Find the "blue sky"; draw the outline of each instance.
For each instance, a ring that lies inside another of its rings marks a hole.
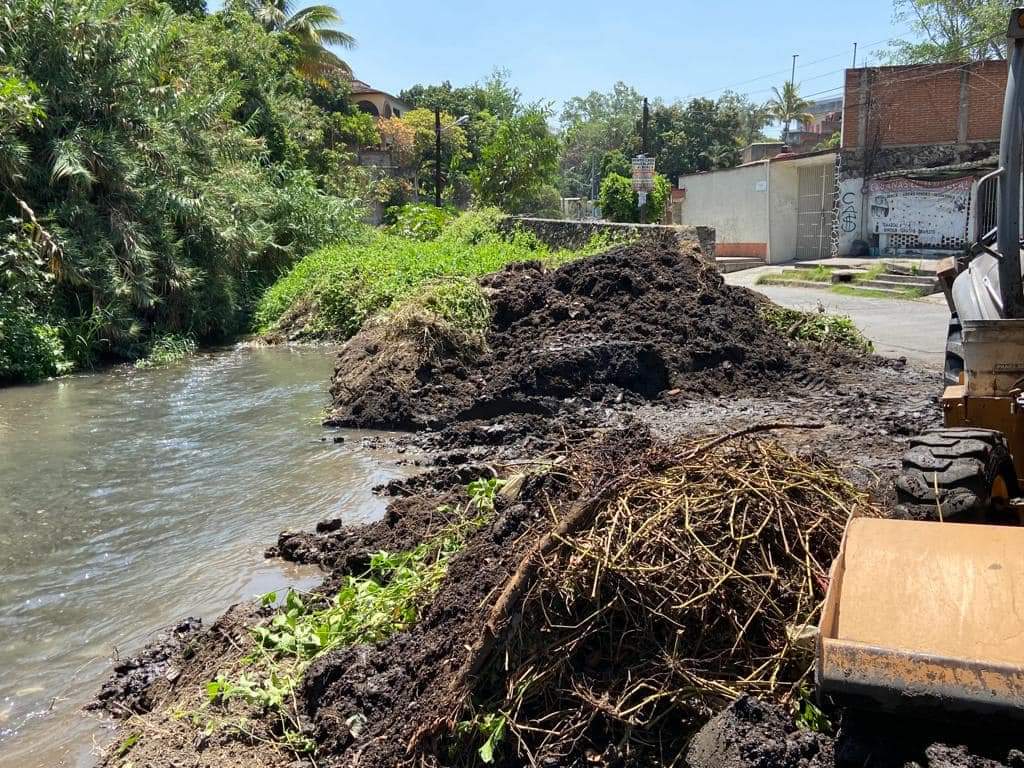
[[[884,41],[906,29],[893,23],[892,0],[860,0],[856,2],[792,0],[781,10],[771,10],[766,3],[731,0],[648,2],[553,0],[522,0],[498,3],[491,0],[442,0],[434,3],[415,0],[346,4],[333,0],[345,21],[344,28],[358,39],[358,48],[342,53],[359,78],[395,94],[410,84],[449,81],[458,86],[484,77],[496,67],[506,68],[528,101],[545,100],[560,105],[566,98],[608,88],[621,79],[646,95],[671,101],[698,95],[717,96],[727,85],[760,101],[770,97],[770,88],[788,79],[791,55],[798,52],[797,79],[803,94],[839,95],[843,68],[851,65],[853,41],[860,42],[859,66],[873,48],[875,64]]]

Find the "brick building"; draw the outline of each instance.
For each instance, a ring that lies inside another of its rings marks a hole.
[[[869,253],[883,255],[918,253],[924,255],[961,251],[970,239],[973,223],[979,215],[986,216],[991,195],[978,196],[977,180],[995,166],[1007,69],[1005,61],[986,61],[960,65],[944,64],[848,69],[845,78],[841,149],[838,159],[835,251],[840,255]]]

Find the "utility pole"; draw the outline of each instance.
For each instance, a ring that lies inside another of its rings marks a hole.
[[[789,83],[791,88],[790,93],[795,102],[796,93],[795,86],[795,73],[796,61],[799,55],[800,54],[792,54],[792,60],[791,77]],[[783,143],[788,145],[788,141],[791,124],[791,120],[787,119],[783,132]],[[788,112],[790,108],[790,105],[784,103],[783,106]]]
[[[649,110],[648,99],[645,97],[643,101],[642,126],[642,154],[647,156],[648,150],[648,138]]]
[[[438,208],[442,207],[441,165],[441,110],[439,106],[435,106],[435,206]]]
[[[643,106],[641,126],[641,137],[642,141],[641,156],[646,157],[649,149],[648,140],[649,112],[649,108],[648,99],[645,97],[643,101]],[[647,205],[645,200],[639,208],[639,216],[641,225],[646,223]]]
[[[853,61],[852,68],[856,69],[858,44],[857,42],[853,42]]]

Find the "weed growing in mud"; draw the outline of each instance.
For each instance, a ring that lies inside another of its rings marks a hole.
[[[486,713],[475,716],[472,720],[460,721],[455,728],[455,736],[468,741],[483,739],[482,745],[478,748],[477,753],[481,761],[486,764],[490,764],[494,762],[496,751],[504,738],[508,724],[508,717],[502,713]]]
[[[788,338],[825,347],[838,347],[869,355],[874,350],[872,342],[864,336],[849,317],[826,314],[823,306],[819,305],[817,311],[809,312],[787,308],[772,304],[766,304],[761,307],[761,314],[766,323]]]
[[[396,553],[378,552],[372,556],[369,570],[361,576],[347,578],[339,591],[325,603],[290,589],[269,621],[251,628],[255,648],[242,661],[253,670],[231,677],[222,673],[207,685],[208,705],[227,705],[236,700],[279,716],[279,745],[296,755],[311,752],[316,745],[303,734],[294,690],[311,662],[328,651],[348,645],[379,642],[414,625],[420,612],[441,586],[452,557],[464,548],[470,534],[490,521],[503,480],[493,479],[476,480],[467,486],[469,501],[462,507],[440,506],[438,513],[451,516],[451,521],[440,533],[409,551]],[[192,720],[209,731],[228,726],[252,737],[244,719],[227,720],[195,712]],[[277,604],[279,595],[271,592],[263,597],[264,606]]]
[[[804,687],[799,688],[796,716],[796,723],[802,728],[815,732],[829,734],[833,733],[833,724],[825,713],[815,704],[813,692]]]

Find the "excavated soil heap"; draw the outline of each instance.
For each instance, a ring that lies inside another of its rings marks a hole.
[[[758,310],[761,299],[748,290],[726,285],[714,266],[701,256],[698,246],[667,237],[624,246],[550,270],[538,262],[517,263],[480,281],[493,308],[486,348],[467,354],[424,352],[425,335],[419,327],[405,339],[388,338],[383,325],[372,325],[350,340],[340,354],[333,381],[334,410],[327,423],[338,426],[420,428],[513,414],[550,415],[576,403],[650,400],[667,391],[701,397],[757,391],[769,383],[807,384],[828,380],[827,370],[837,363],[786,339],[763,321]],[[843,365],[852,361],[841,354]]]

